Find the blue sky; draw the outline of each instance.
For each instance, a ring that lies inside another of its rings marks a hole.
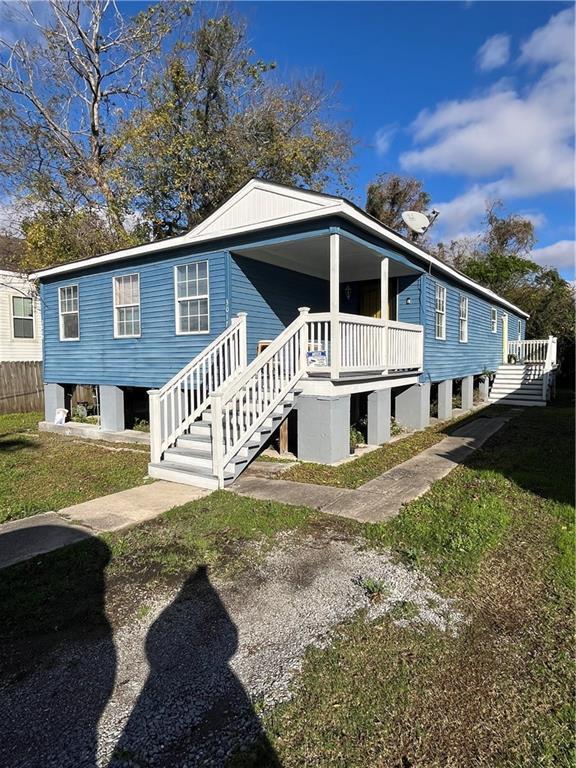
[[[572,4],[548,2],[354,2],[238,2],[235,8],[249,20],[249,40],[260,58],[275,60],[283,77],[324,73],[328,85],[338,85],[339,118],[350,121],[358,145],[355,160],[357,168],[351,180],[354,200],[363,205],[367,183],[383,170],[414,174],[423,180],[440,212],[436,235],[445,238],[477,231],[487,198],[502,197],[510,210],[534,217],[538,239],[535,259],[558,267],[565,277],[574,280],[574,70],[574,9]]]

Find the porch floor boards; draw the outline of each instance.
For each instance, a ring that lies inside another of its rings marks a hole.
[[[310,484],[251,476],[248,472],[226,490],[248,497],[311,507],[320,511],[364,522],[380,522],[396,516],[404,505],[426,493],[433,483],[446,475],[479,448],[503,426],[513,416],[512,412],[491,418],[478,417],[438,443],[355,490],[323,485]]]

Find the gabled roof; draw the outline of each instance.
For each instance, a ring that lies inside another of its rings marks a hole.
[[[280,225],[315,220],[331,215],[338,215],[423,262],[429,270],[432,266],[449,277],[524,317],[528,317],[527,313],[465,275],[434,257],[386,226],[346,199],[289,186],[261,179],[253,179],[248,182],[212,214],[186,234],[179,236],[64,264],[38,271],[30,275],[31,279],[39,279],[103,264],[174,249],[187,245],[207,243],[218,238],[249,233]]]

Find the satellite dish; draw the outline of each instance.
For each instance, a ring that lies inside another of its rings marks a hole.
[[[430,222],[427,216],[422,213],[415,211],[406,211],[402,213],[402,218],[407,227],[415,233],[418,234],[423,234],[430,227]]]

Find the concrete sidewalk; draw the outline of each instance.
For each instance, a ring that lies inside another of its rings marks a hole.
[[[152,483],[91,500],[58,511],[41,514],[0,525],[0,569],[104,532],[118,531],[151,519],[172,508],[205,496],[209,491],[191,486],[162,481]]]
[[[355,490],[244,475],[230,487],[230,491],[255,498],[311,507],[321,511],[365,522],[380,522],[398,514],[402,506],[424,494],[434,482],[442,478],[480,447],[512,417],[510,413],[497,417],[487,418],[482,416],[454,431],[452,435]]]

